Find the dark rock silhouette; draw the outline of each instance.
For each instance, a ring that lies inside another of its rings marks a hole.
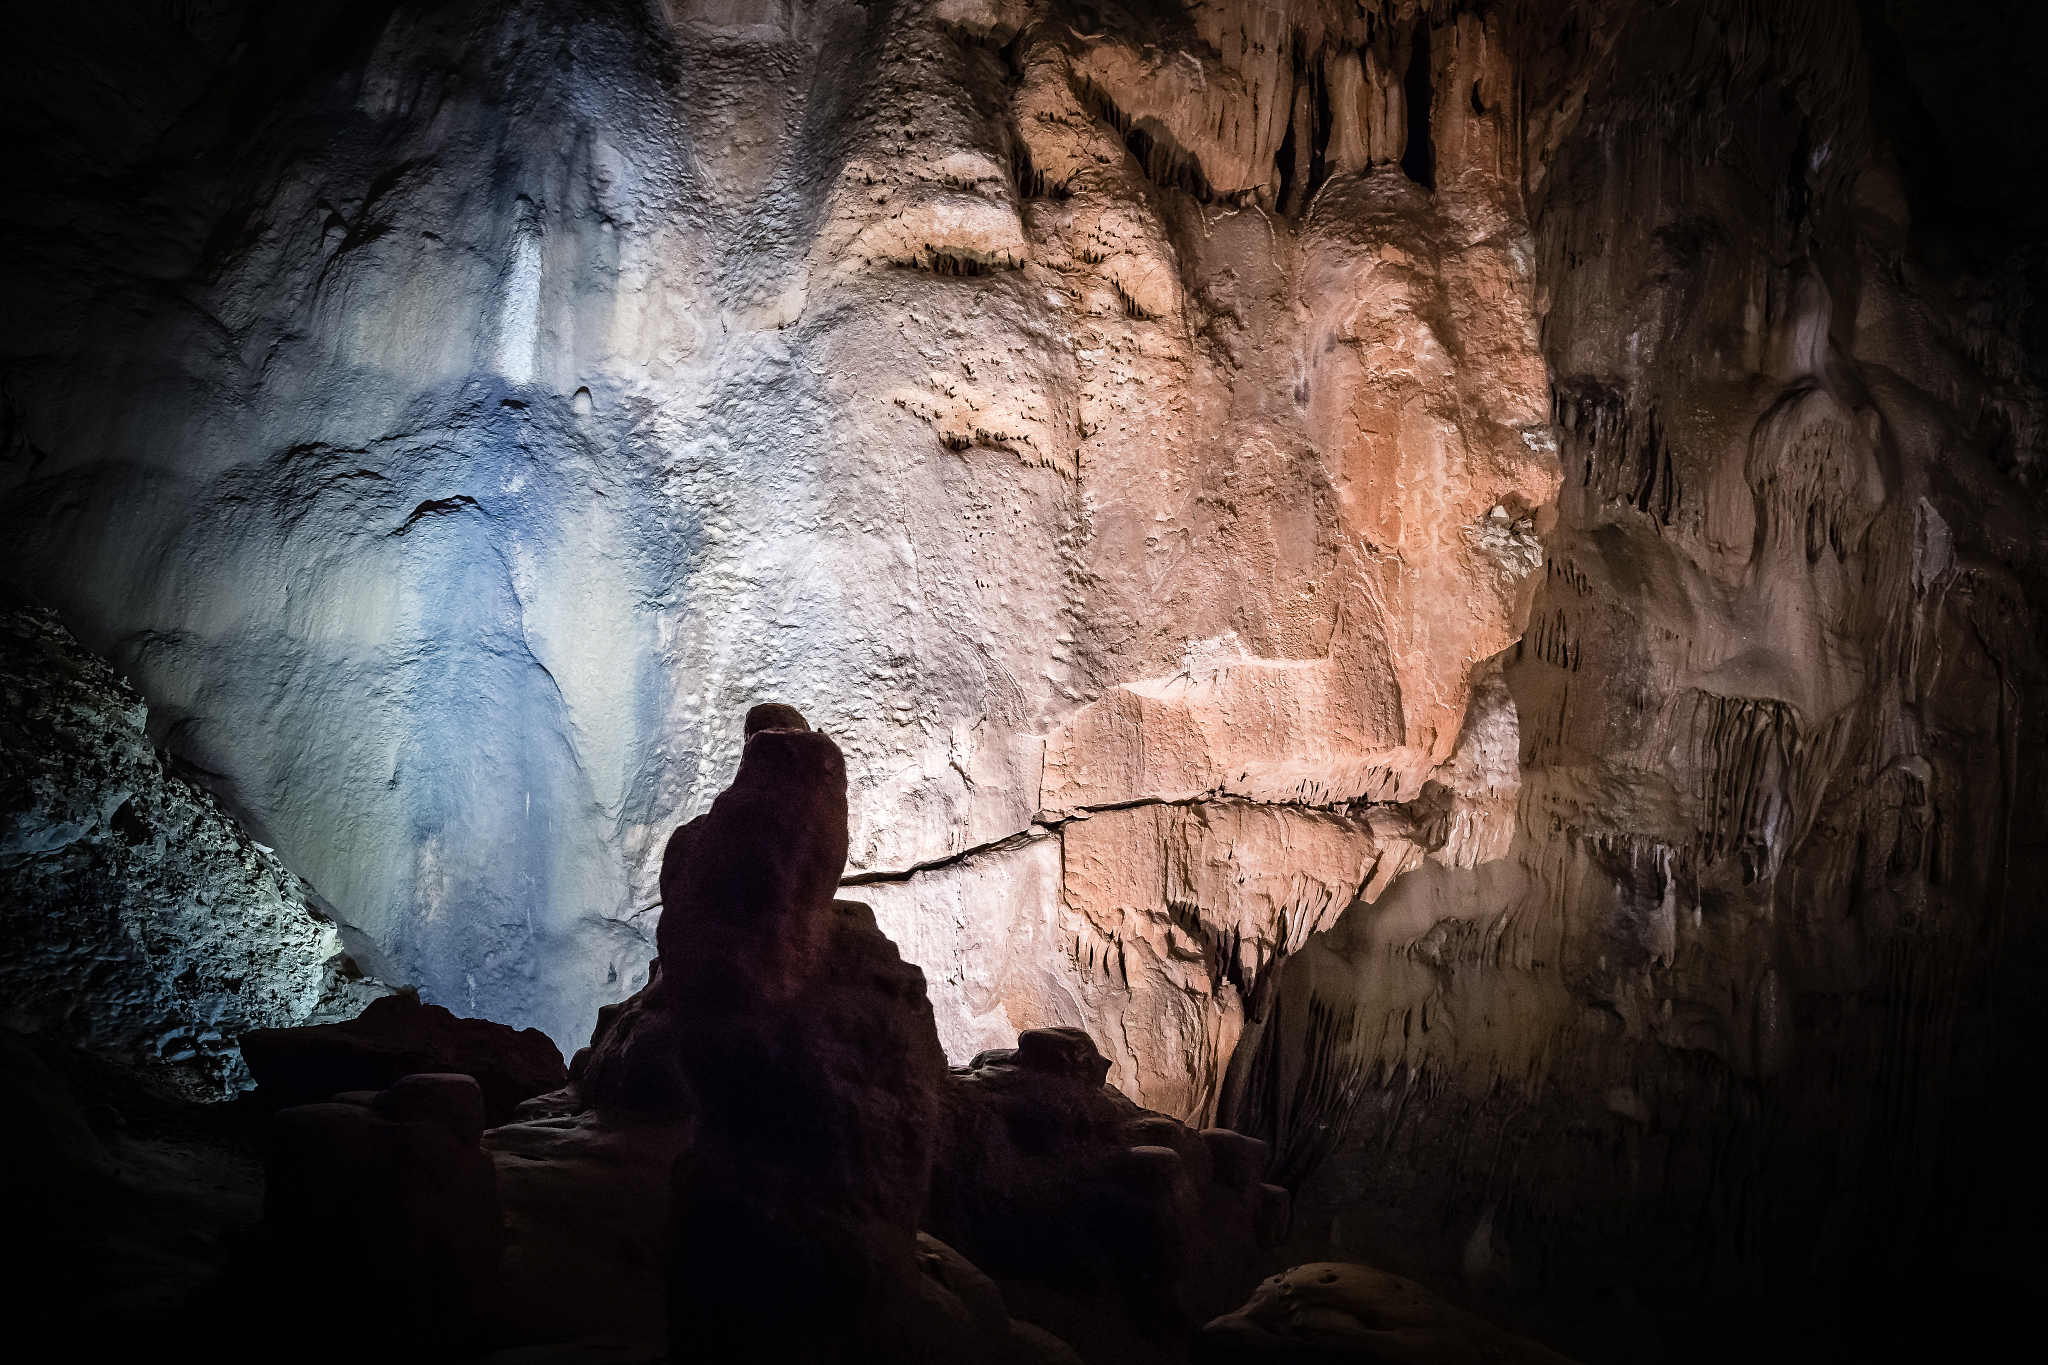
[[[473,1077],[481,1092],[485,1124],[493,1126],[509,1121],[520,1102],[563,1086],[568,1077],[559,1050],[545,1034],[485,1020],[460,1018],[441,1006],[422,1003],[415,994],[401,993],[373,1001],[357,1018],[346,1022],[297,1028],[252,1030],[241,1037],[242,1052],[260,1087],[259,1099],[274,1106],[316,1103],[342,1091],[379,1091],[414,1073],[455,1073]]]
[[[805,1361],[888,1360],[901,1341],[919,1286],[917,1234],[945,1070],[919,968],[903,963],[864,906],[834,899],[847,848],[844,762],[835,743],[771,712],[776,725],[750,734],[738,773],[704,818],[677,832],[664,868],[657,1010],[699,1112],[697,1144],[678,1162],[670,1255],[669,1329],[672,1355],[706,1352],[709,1324],[747,1322],[746,1358]]]
[[[686,885],[686,868],[692,868],[691,852],[714,812],[706,812],[675,831],[662,854],[662,929],[657,929],[657,942],[665,953],[672,938],[658,936],[679,931],[670,929],[670,907],[691,894],[716,894],[738,890],[732,886],[711,886],[694,891]],[[814,794],[828,803],[812,814],[827,844],[835,837],[828,831],[838,831],[838,863],[825,851],[822,862],[835,862],[827,875],[821,863],[812,876],[829,876],[832,886],[840,885],[840,870],[846,867],[846,773],[840,760],[840,786],[836,798]],[[811,734],[811,724],[797,708],[777,702],[764,702],[750,709],[745,720],[745,742],[750,746],[761,731],[792,731],[802,736]],[[771,774],[766,767],[757,767],[749,790],[734,797],[742,778],[733,778],[733,785],[721,799],[734,798],[722,828],[727,835],[744,824],[733,821],[733,810],[746,802],[774,802],[774,790],[792,774]],[[774,855],[774,850],[754,845],[754,855]],[[742,858],[736,862],[723,859],[723,866],[748,866]],[[741,772],[745,772],[745,761],[741,760]],[[761,866],[779,866],[776,861]]]
[[[757,964],[756,947],[778,938],[779,926],[806,922],[791,909],[804,898],[829,900],[845,862],[846,836],[843,763],[829,739],[795,742],[821,761],[828,745],[837,771],[837,794],[814,792],[806,799],[823,804],[794,819],[804,830],[797,843],[783,844],[797,827],[777,824],[777,793],[783,784],[804,785],[800,775],[764,755],[750,774],[746,767],[713,809],[675,829],[665,849],[660,879],[663,913],[658,932],[660,955],[650,964],[648,985],[624,1001],[602,1007],[590,1043],[572,1062],[570,1091],[538,1101],[528,1113],[573,1112],[584,1106],[674,1117],[691,1111],[693,1103],[678,1059],[681,1043],[664,1008],[663,961],[687,959],[710,967],[686,969],[693,982],[723,990],[722,962],[751,973]],[[748,744],[763,730],[807,735],[811,728],[798,710],[783,703],[762,703],[748,710],[743,731]],[[813,848],[815,865],[801,879],[803,887],[769,887],[798,848]],[[741,840],[701,864],[692,855],[705,829],[722,807],[720,838]],[[713,903],[780,907],[759,917],[700,914]],[[686,944],[685,935],[705,934],[702,943]]]
[[[245,1281],[259,1323],[287,1339],[297,1333],[289,1315],[308,1276],[346,1286],[350,1331],[380,1342],[380,1352],[398,1359],[441,1359],[460,1348],[470,1311],[485,1289],[502,1245],[501,1221],[492,1161],[478,1146],[484,1125],[484,1100],[479,1084],[468,1075],[412,1074],[380,1092],[345,1092],[328,1102],[285,1109],[270,1118],[265,1146],[266,1189],[261,1254]]]
[[[570,1069],[568,1086],[559,1092],[535,1098],[522,1106],[522,1118],[575,1113],[588,1108],[678,1120],[694,1112],[695,1102],[679,1057],[674,1028],[662,1007],[664,996],[660,958],[650,963],[648,986],[624,1000],[602,1007],[589,1045],[578,1051]]]
[[[276,1113],[269,1126],[264,1257],[242,1280],[256,1307],[287,1298],[279,1276],[335,1272],[364,1286],[360,1321],[417,1355],[543,1345],[648,1354],[664,1333],[672,1361],[1062,1365],[1185,1361],[1199,1325],[1241,1305],[1266,1268],[1259,1254],[1288,1235],[1289,1194],[1266,1182],[1267,1144],[1223,1128],[1201,1131],[1135,1104],[1106,1082],[1112,1063],[1083,1029],[1042,1027],[949,1070],[919,967],[904,962],[865,905],[834,898],[847,852],[846,773],[839,747],[787,706],[755,707],[738,773],[706,814],[677,829],[666,850],[658,957],[642,992],[605,1008],[569,1076],[536,1063],[508,1078],[521,1036],[409,1001],[384,1001],[351,1024],[256,1035],[252,1063],[270,1093],[307,1091],[457,1052],[496,1083],[518,1120],[489,1130],[483,1076],[413,1073]]]
[[[1286,1192],[1262,1183],[1265,1144],[1217,1129],[1205,1134],[1135,1105],[1104,1083],[1110,1064],[1084,1030],[1037,1028],[953,1073],[946,1068],[918,967],[903,963],[864,905],[833,899],[846,851],[844,767],[836,746],[787,708],[755,707],[739,774],[706,814],[677,829],[665,851],[659,957],[644,991],[605,1010],[565,1089],[523,1106],[536,1122],[588,1108],[622,1122],[691,1124],[694,1137],[675,1167],[667,1275],[670,1350],[679,1358],[814,1361],[1062,1359],[1068,1336],[1092,1359],[1176,1359],[1197,1324],[1239,1303],[1257,1277],[1256,1250],[1285,1234]],[[989,1337],[992,1302],[1029,1321]],[[747,1323],[744,1340],[728,1340],[723,1324]]]
[[[829,737],[792,728],[756,729],[748,737],[739,772],[708,814],[677,832],[664,859],[663,912],[656,936],[669,992],[703,990],[734,1000],[781,996],[819,980],[825,963],[821,954],[837,920],[829,913],[848,848],[844,761]]]
[[[948,1118],[931,1188],[927,1225],[997,1280],[1014,1312],[1054,1331],[1092,1361],[1180,1359],[1194,1326],[1236,1304],[1258,1277],[1258,1252],[1286,1235],[1287,1193],[1262,1182],[1267,1144],[1222,1129],[1198,1133],[1170,1117],[1143,1109],[1103,1082],[1109,1065],[1085,1032],[1070,1028],[1042,1028],[1021,1033],[1017,1048],[986,1051],[954,1073],[947,1088]]]

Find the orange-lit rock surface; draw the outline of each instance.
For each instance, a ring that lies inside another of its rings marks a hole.
[[[1479,733],[1514,721],[1496,682],[1490,710],[1468,705],[1522,625],[1540,556],[1535,527],[1559,480],[1508,91],[1514,78],[1499,26],[1469,16],[1441,33],[1422,61],[1431,79],[1478,95],[1432,105],[1433,191],[1395,165],[1408,139],[1388,132],[1413,43],[1381,22],[1304,20],[1203,8],[1185,29],[1165,17],[1081,27],[990,9],[955,19],[1003,38],[1017,75],[1008,105],[1030,259],[1016,272],[1055,309],[1063,363],[973,365],[900,401],[950,444],[1006,449],[1072,474],[1082,533],[1069,552],[1073,586],[1050,670],[1071,695],[1045,726],[1035,818],[1054,838],[968,855],[1018,869],[950,868],[865,888],[891,931],[930,945],[922,960],[963,987],[943,1026],[963,1056],[1050,1012],[1106,1035],[1119,1082],[1144,1102],[1192,1119],[1211,1115],[1257,974],[1449,837],[1452,861],[1470,861],[1505,838],[1515,776],[1504,750],[1482,775]],[[1044,928],[1061,957],[995,955],[981,942],[1013,922]],[[1010,896],[963,908],[961,879],[1002,881]],[[1323,49],[1309,72],[1289,55],[1299,40]],[[959,932],[919,923],[946,904]],[[1475,752],[1454,764],[1469,713]]]

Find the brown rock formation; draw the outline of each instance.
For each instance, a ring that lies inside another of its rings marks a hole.
[[[603,1017],[568,1089],[525,1106],[527,1121],[491,1135],[492,1149],[557,1167],[511,1166],[526,1192],[522,1231],[580,1247],[614,1226],[644,1244],[651,1223],[608,1191],[587,1214],[563,1196],[609,1166],[629,1189],[649,1189],[649,1153],[677,1152],[665,1261],[669,1349],[678,1355],[799,1360],[1065,1359],[1069,1340],[1090,1360],[1182,1360],[1188,1333],[1256,1280],[1256,1250],[1285,1238],[1288,1192],[1262,1182],[1266,1145],[1223,1129],[1202,1133],[1134,1104],[1104,1083],[1111,1064],[1079,1029],[1039,1028],[947,1075],[919,970],[902,962],[863,905],[830,899],[844,858],[844,777],[836,746],[787,708],[758,707],[738,776],[708,814],[675,831],[665,864],[664,952],[649,987]],[[585,1280],[593,1257],[542,1246],[509,1257],[489,1332],[507,1339],[589,1325],[586,1310],[536,1316],[515,1289],[552,1263]],[[634,1266],[598,1298],[619,1301],[644,1277]],[[800,1304],[788,1297],[792,1277],[806,1287]],[[644,1298],[622,1320],[645,1316]]]
[[[1513,73],[1506,20],[1467,15],[1436,34],[1410,8],[1380,16],[1211,10],[1068,25],[1020,9],[1013,21],[1013,122],[1033,172],[1021,213],[1034,253],[1022,272],[1072,311],[1062,324],[1077,363],[1060,377],[1078,416],[1074,474],[1089,506],[1072,655],[1089,688],[1047,733],[1037,806],[1059,849],[997,848],[985,857],[1061,869],[955,873],[1007,883],[1038,943],[1020,954],[980,947],[981,925],[945,934],[952,889],[927,874],[872,890],[882,921],[935,968],[942,1034],[955,1055],[994,1043],[1045,1009],[1108,1040],[1119,1082],[1142,1102],[1198,1122],[1215,1111],[1249,994],[1268,965],[1431,851],[1459,865],[1499,855],[1514,787],[1511,762],[1478,754],[1499,707],[1468,707],[1476,687],[1501,697],[1491,657],[1513,641],[1539,561],[1535,513],[1552,499],[1558,475],[1533,312],[1535,283],[1509,104]],[[1426,85],[1478,93],[1430,105],[1428,185],[1395,166],[1409,142],[1404,83],[1419,61]],[[1004,370],[978,386],[986,405],[1028,403]],[[1427,786],[1451,824],[1414,818]]]
[[[666,1348],[665,1245],[675,1161],[693,1139],[693,1124],[670,1117],[647,1118],[616,1110],[528,1117],[486,1133],[482,1144],[495,1165],[497,1194],[504,1213],[504,1250],[488,1293],[478,1307],[476,1336],[479,1346],[509,1350],[579,1343],[616,1350],[622,1360],[657,1358]]]
[[[732,1326],[747,1323],[745,1352],[793,1362],[891,1359],[920,1282],[916,1242],[945,1070],[918,969],[903,963],[863,906],[833,900],[846,856],[845,770],[837,745],[805,728],[758,728],[748,738],[737,776],[701,821],[678,831],[671,851],[660,932],[662,968],[654,1009],[696,1108],[696,1135],[676,1170],[669,1269],[668,1332],[672,1356],[739,1350]],[[805,1286],[801,1300],[791,1301],[790,1282]]]

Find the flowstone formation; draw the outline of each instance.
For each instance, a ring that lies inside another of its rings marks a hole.
[[[1425,866],[1290,959],[1233,1064],[1246,1080],[1230,1121],[1275,1141],[1277,1164],[1334,1252],[1455,1274],[1472,1304],[1516,1309],[1562,1345],[1611,1358],[1712,1358],[1757,1336],[1828,1338],[1847,1322],[1889,1320],[1939,1341],[1985,1329],[2025,1300],[2012,1238],[2042,1204],[2031,1156],[2040,1071],[2048,671],[2042,613],[2048,522],[2039,490],[2044,374],[2037,313],[2040,211],[1973,240],[1993,279],[1958,269],[1969,232],[1947,218],[1904,77],[1916,38],[1867,5],[1861,35],[1843,8],[1612,7],[1536,23],[1520,79],[1532,121],[1527,170],[1563,481],[1526,632],[1502,662],[1519,730],[1519,812],[1505,858],[1468,868]],[[1953,1325],[1902,1294],[1982,1295],[1983,1314]],[[1705,1282],[1729,1308],[1684,1330]]]
[[[737,714],[761,691],[798,698],[849,756],[852,871],[887,929],[931,967],[942,1042],[957,1061],[1043,1021],[1090,1028],[1135,1096],[1193,1120],[1212,1113],[1248,991],[1272,959],[1438,846],[1453,861],[1490,856],[1504,837],[1514,778],[1466,704],[1518,630],[1558,469],[1537,333],[1507,16],[1426,19],[1415,6],[1243,10],[907,3],[345,5],[299,22],[229,5],[80,30],[53,8],[33,46],[82,78],[22,83],[51,149],[8,199],[17,222],[69,224],[67,255],[27,234],[16,306],[38,349],[8,371],[7,561],[144,690],[171,751],[233,782],[238,808],[436,1003],[577,1039],[591,1010],[643,986],[666,831],[705,808],[732,763]],[[71,92],[149,68],[121,122]],[[117,207],[93,188],[106,176],[142,176],[161,190]]]

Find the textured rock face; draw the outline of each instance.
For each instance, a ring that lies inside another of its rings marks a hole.
[[[1892,137],[1881,32],[1867,57],[1842,10],[1611,9],[1603,22],[1542,23],[1522,77],[1527,108],[1573,110],[1578,125],[1533,123],[1527,158],[1563,481],[1526,632],[1503,663],[1520,735],[1520,813],[1506,858],[1466,868],[1425,866],[1291,959],[1236,1061],[1246,1080],[1234,1121],[1270,1138],[1328,1247],[1455,1275],[1472,1303],[1531,1305],[1562,1345],[1609,1358],[1714,1358],[1769,1320],[1914,1320],[1895,1298],[1908,1284],[1971,1284],[1993,1316],[2017,1286],[1998,1270],[2003,1238],[2040,1196],[2027,1151],[2039,1078],[2041,878],[2048,810],[2038,778],[2048,701],[2042,646],[2041,358],[2024,350],[2026,254],[1994,241],[2005,287],[1961,272],[1940,227],[1915,229]],[[1674,1332],[1692,1285],[1712,1280],[1741,1310]]]
[[[857,894],[929,981],[941,1042],[956,1062],[1041,1024],[1085,1027],[1139,1103],[1268,1136],[1314,1255],[1389,1260],[1603,1359],[1728,1349],[1686,1319],[1686,1285],[1740,1285],[1760,1308],[1889,1290],[2027,1190],[1958,1173],[2019,1169],[2041,972],[2044,506],[2039,155],[2012,138],[2042,96],[1993,79],[2041,20],[1886,3],[1599,0],[1504,6],[555,3],[338,6],[330,22],[184,7],[24,44],[95,78],[28,86],[49,133],[6,199],[26,265],[7,282],[26,341],[7,375],[6,562],[150,697],[152,729],[419,983],[428,999],[579,1040],[595,1007],[644,985],[662,842],[731,772],[750,702],[789,697],[845,750]],[[112,112],[81,96],[113,72],[133,93]]]
[[[1293,806],[1416,800],[1455,748],[1475,667],[1513,641],[1536,556],[1532,516],[1556,485],[1501,27],[1468,17],[1416,56],[1411,14],[1102,13],[998,6],[556,5],[348,8],[322,32],[254,19],[230,62],[234,14],[189,26],[192,70],[165,75],[128,127],[55,103],[92,156],[55,165],[15,202],[18,219],[130,233],[90,196],[91,175],[135,171],[163,180],[148,251],[51,260],[16,285],[49,344],[19,377],[7,501],[14,565],[150,695],[160,737],[230,785],[234,805],[439,1002],[576,1039],[595,1005],[641,985],[661,837],[706,804],[737,751],[739,712],[767,690],[803,703],[849,754],[855,871],[894,873],[1017,837],[1087,808],[1210,796]],[[978,935],[1050,915],[1054,987],[1008,982],[1009,1012],[956,1012],[946,1037],[963,1055],[1039,1022],[1056,994],[1075,1024],[1121,1017],[1159,1046],[1111,1043],[1123,1082],[1180,1113],[1210,1108],[1248,983],[1271,954],[1343,908],[1359,865],[1394,870],[1411,845],[1306,815],[1302,838],[1331,845],[1303,900],[1202,911],[1197,940],[1244,939],[1227,973],[1194,963],[1157,888],[1098,881],[1033,905],[975,907]],[[1432,104],[1435,194],[1399,171],[1409,69],[1466,93]],[[1229,807],[1166,835],[1177,855],[1232,858]],[[938,888],[911,882],[876,905],[899,936]],[[1039,854],[1027,839],[975,875],[1030,883]],[[934,969],[988,973],[963,941]],[[1293,837],[1286,818],[1245,832],[1248,842]]]
[[[207,1099],[230,1095],[250,1084],[236,1041],[247,1030],[348,1017],[384,991],[345,952],[342,924],[318,907],[311,888],[243,830],[208,793],[167,770],[146,736],[144,702],[44,612],[0,603],[0,683],[5,701],[0,740],[0,987],[6,1027],[63,1036],[157,1073],[168,1083]]]

